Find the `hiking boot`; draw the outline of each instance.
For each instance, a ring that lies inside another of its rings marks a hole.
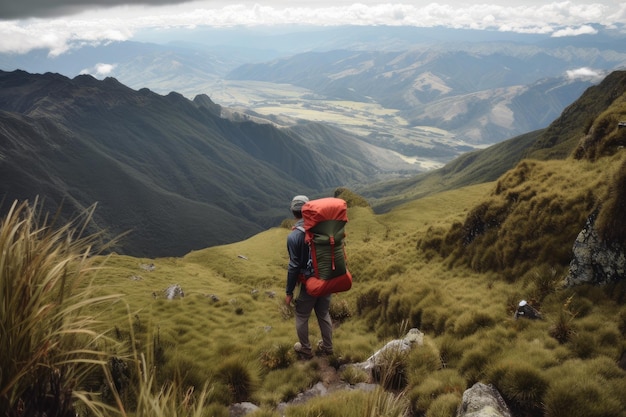
[[[303,348],[300,342],[296,342],[294,345],[294,350],[296,353],[299,359],[304,360],[309,360],[313,358],[313,355],[310,349],[307,349]]]
[[[320,340],[319,342],[318,340],[317,348],[316,352],[317,356],[329,356],[333,355],[333,351],[332,347],[330,348],[324,346],[322,340]]]

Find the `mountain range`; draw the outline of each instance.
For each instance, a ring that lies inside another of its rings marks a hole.
[[[481,150],[467,153],[441,168],[421,175],[381,182],[381,161],[393,156],[351,134],[320,123],[302,123],[292,128],[280,128],[270,123],[256,123],[248,120],[238,121],[220,117],[221,108],[203,94],[190,101],[176,92],[163,96],[146,89],[136,91],[111,78],[101,80],[85,75],[72,79],[56,74],[38,75],[16,71],[0,73],[0,135],[2,154],[0,162],[0,187],[5,213],[13,200],[42,199],[46,212],[60,211],[63,219],[70,219],[96,202],[95,225],[105,229],[111,238],[129,231],[115,250],[135,256],[178,256],[199,248],[238,241],[276,224],[290,216],[286,203],[294,194],[328,195],[337,187],[350,186],[369,199],[376,210],[382,211],[408,200],[443,190],[494,180],[524,157],[561,158],[569,154],[580,140],[579,133],[625,88],[618,75],[610,76],[601,84],[588,90],[547,128],[522,135]]]
[[[517,136],[484,149],[464,154],[440,169],[407,178],[366,185],[356,189],[365,195],[378,212],[383,212],[400,204],[442,191],[455,189],[470,185],[494,181],[523,159],[556,160],[565,159],[582,147],[581,142],[585,135],[596,137],[606,134],[615,130],[620,122],[624,121],[624,115],[606,115],[606,109],[626,92],[626,71],[615,71],[607,76],[601,83],[588,89],[575,101],[564,110],[548,127]],[[593,123],[603,114],[609,121],[604,127],[605,131],[595,132],[591,131]],[[610,145],[615,147],[624,146],[620,143]]]
[[[2,148],[0,183],[5,211],[13,199],[45,199],[46,210],[55,211],[60,204],[65,219],[97,202],[95,221],[113,236],[132,230],[122,243],[125,251],[136,256],[181,255],[193,249],[240,240],[278,222],[290,214],[287,209],[290,198],[297,193],[316,194],[340,185],[367,181],[377,170],[365,153],[369,145],[360,143],[350,135],[337,136],[326,131],[323,125],[311,126],[306,138],[291,130],[246,121],[236,122],[221,118],[214,113],[219,109],[207,96],[198,96],[193,102],[174,92],[163,97],[146,89],[135,91],[110,78],[101,81],[87,75],[70,79],[57,74],[34,75],[20,71],[0,74],[0,137]]]
[[[544,127],[598,78],[593,77],[568,79],[565,75],[567,69],[581,65],[583,61],[575,52],[566,61],[550,55],[544,50],[518,46],[507,49],[494,46],[488,49],[434,50],[427,48],[395,52],[341,50],[328,52],[311,52],[263,63],[242,65],[228,74],[228,80],[251,80],[300,86],[314,92],[317,96],[332,100],[380,104],[383,108],[399,110],[394,116],[402,119],[407,131],[420,126],[432,126],[452,134],[457,140],[473,145],[492,144],[519,134]],[[389,132],[387,124],[369,128],[372,136],[383,131]],[[410,137],[410,133],[396,135],[405,138]],[[420,153],[409,151],[405,154],[414,155]]]
[[[591,121],[595,111],[572,112],[607,72],[626,64],[626,48],[618,35],[610,34],[563,40],[536,36],[479,34],[475,32],[409,28],[339,28],[266,34],[238,38],[234,32],[216,30],[202,41],[181,38],[177,43],[122,42],[78,48],[55,58],[37,50],[25,55],[0,55],[0,74],[0,190],[3,214],[14,199],[42,199],[46,211],[61,210],[62,219],[69,219],[96,202],[95,223],[111,237],[126,233],[115,250],[135,256],[178,256],[199,248],[239,241],[287,218],[286,202],[295,194],[328,195],[337,187],[349,187],[366,196],[376,211],[385,211],[412,198],[496,178],[526,155],[564,157],[574,145],[557,141],[550,125],[580,127]],[[89,76],[90,69],[109,61],[112,77]],[[600,88],[597,109],[605,102]]]
[[[462,154],[547,126],[588,87],[597,83],[608,73],[626,66],[625,38],[620,32],[598,28],[594,35],[558,38],[540,35],[434,28],[382,27],[301,28],[303,27],[199,29],[191,32],[173,30],[162,33],[144,33],[133,42],[112,42],[105,45],[76,45],[66,53],[52,57],[40,49],[23,55],[0,54],[0,69],[8,71],[19,69],[34,73],[56,72],[71,78],[81,74],[91,74],[100,79],[109,76],[134,89],[147,88],[163,96],[175,91],[190,99],[205,93],[228,114],[243,114],[256,120],[264,119],[281,126],[295,126],[300,120],[319,121],[358,135],[372,144],[397,152],[409,163],[400,167],[406,172],[422,172],[441,166]]]

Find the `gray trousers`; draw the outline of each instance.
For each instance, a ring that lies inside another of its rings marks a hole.
[[[316,315],[322,338],[324,348],[333,349],[332,338],[332,323],[329,311],[331,299],[331,295],[319,297],[310,296],[302,287],[295,303],[295,310],[296,330],[298,338],[304,350],[311,351],[311,345],[309,339],[309,319],[313,309]]]

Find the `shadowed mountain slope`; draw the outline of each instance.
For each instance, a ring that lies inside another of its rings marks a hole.
[[[8,208],[7,200],[41,198],[45,200],[47,209],[54,210],[63,202],[62,215],[66,217],[97,202],[96,222],[114,236],[132,229],[118,249],[137,256],[181,255],[193,249],[240,240],[276,223],[286,216],[285,203],[296,193],[318,193],[337,186],[366,180],[375,169],[365,161],[350,163],[333,160],[333,152],[319,153],[296,133],[250,122],[237,123],[217,117],[208,97],[193,102],[176,93],[161,96],[146,89],[135,91],[110,78],[100,81],[86,75],[71,79],[55,74],[34,75],[16,71],[11,73],[0,73],[0,134],[2,158],[0,162],[0,192],[4,200],[3,211]],[[352,161],[359,161],[358,153],[353,153]]]

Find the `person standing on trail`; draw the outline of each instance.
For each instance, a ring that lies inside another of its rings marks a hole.
[[[332,332],[332,324],[329,311],[330,309],[331,295],[316,297],[309,295],[306,291],[305,285],[299,283],[301,275],[307,276],[310,256],[308,245],[305,241],[304,224],[302,217],[302,206],[309,201],[308,197],[303,195],[297,195],[292,200],[290,207],[296,222],[287,238],[287,247],[289,258],[287,277],[285,304],[290,307],[293,301],[295,305],[295,323],[296,331],[299,341],[294,345],[294,349],[301,359],[310,359],[314,356],[309,340],[309,319],[313,309],[316,315],[322,338],[317,344],[317,355],[333,355]],[[299,286],[299,294],[294,298],[294,290]]]

